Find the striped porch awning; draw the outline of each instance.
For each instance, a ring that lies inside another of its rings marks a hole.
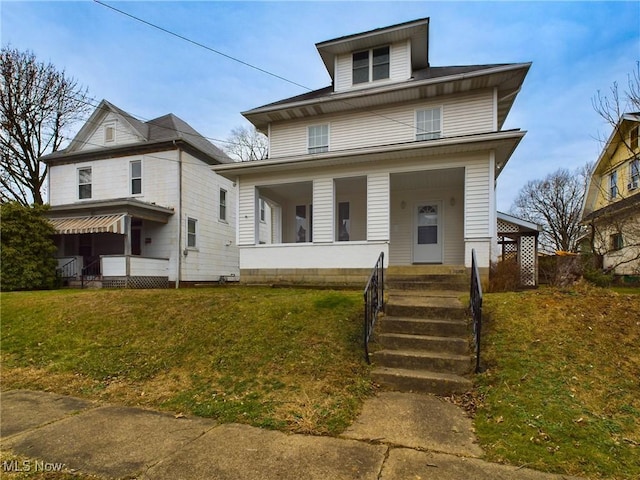
[[[127,215],[119,214],[112,215],[91,216],[83,217],[55,218],[49,219],[58,234],[81,234],[106,233],[125,234],[125,224],[124,220]]]

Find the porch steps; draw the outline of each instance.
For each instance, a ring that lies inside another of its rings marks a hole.
[[[417,266],[413,267],[390,267],[387,272],[388,299],[385,308],[385,315],[378,320],[376,340],[381,349],[371,354],[375,367],[372,373],[374,380],[382,385],[395,390],[422,392],[443,395],[467,392],[471,387],[471,381],[466,377],[472,370],[472,358],[470,353],[468,311],[464,304],[469,282],[465,267],[435,266]]]

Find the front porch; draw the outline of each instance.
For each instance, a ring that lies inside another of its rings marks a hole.
[[[490,208],[493,199],[490,162],[476,161],[474,166],[460,159],[457,166],[415,170],[407,168],[394,172],[382,169],[362,175],[350,175],[339,171],[293,182],[263,180],[240,185],[240,224],[239,228],[240,278],[242,283],[272,283],[363,286],[379,254],[384,252],[385,268],[417,265],[471,267],[471,249],[477,250],[483,276],[487,276],[491,257],[492,237],[495,233],[495,215]]]
[[[171,265],[166,248],[166,225],[173,214],[173,210],[133,200],[125,199],[120,201],[94,202],[52,207],[48,216],[56,231],[53,242],[57,245],[58,273],[64,285],[75,286],[145,288],[166,288],[169,284]]]

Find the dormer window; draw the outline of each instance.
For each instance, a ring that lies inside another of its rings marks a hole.
[[[354,53],[352,59],[353,71],[352,81],[354,85],[384,79],[388,79],[390,75],[390,50],[389,46],[385,46]]]

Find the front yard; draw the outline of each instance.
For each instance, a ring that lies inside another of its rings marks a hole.
[[[361,347],[362,296],[359,291],[330,291],[229,286],[209,289],[64,291],[2,293],[1,367],[3,389],[21,388],[43,390],[122,404],[217,418],[220,422],[236,422],[293,432],[338,435],[355,419],[364,400],[374,392]],[[581,285],[566,289],[541,288],[533,291],[485,295],[485,310],[491,312],[484,331],[483,363],[487,371],[475,377],[476,390],[462,399],[473,415],[478,437],[487,460],[586,477],[632,480],[640,475],[640,292],[607,290]]]
[[[372,392],[367,366],[362,359],[361,333],[362,297],[360,292],[346,292],[236,287],[225,288],[166,290],[123,290],[20,292],[2,294],[2,389],[21,388],[43,390],[135,406],[152,407],[179,413],[213,417],[222,422],[240,422],[262,427],[317,434],[338,434],[354,420],[364,398]]]

